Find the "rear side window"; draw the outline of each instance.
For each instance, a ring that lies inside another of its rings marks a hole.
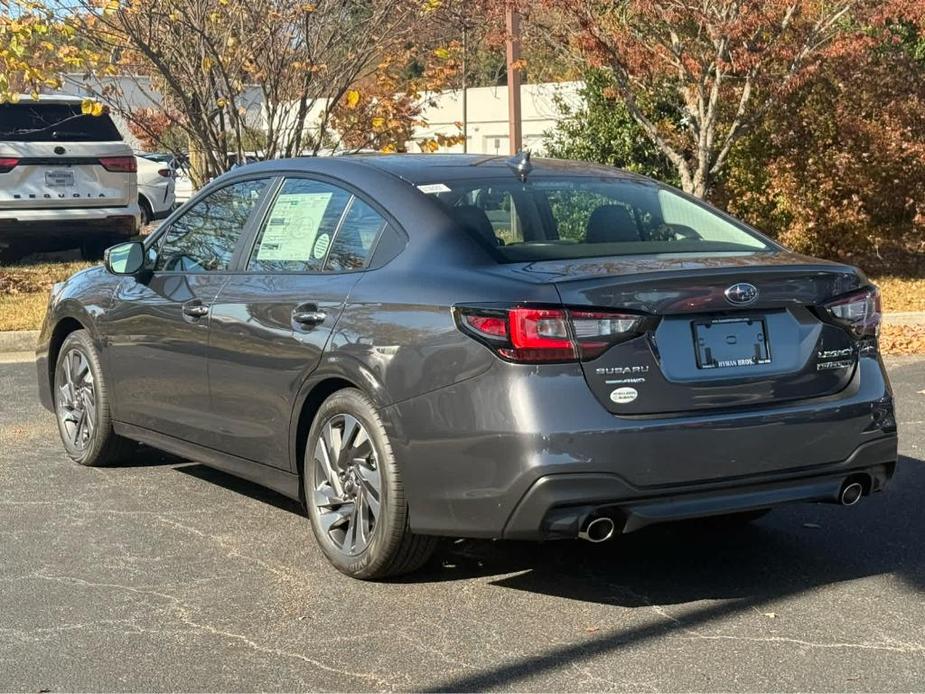
[[[366,266],[376,240],[386,225],[385,221],[373,208],[358,198],[354,197],[335,237],[324,270],[338,272],[362,269]]]
[[[369,205],[346,190],[324,182],[301,178],[294,178],[285,180],[270,208],[247,266],[249,272],[343,272],[363,269],[368,262],[377,239],[386,225],[385,220]]]
[[[0,141],[38,142],[43,141],[68,142],[102,142],[121,141],[122,137],[108,114],[96,116],[82,114],[80,104],[61,104],[37,102],[21,102],[16,104],[8,103],[0,104]]]
[[[185,213],[173,222],[161,240],[155,270],[171,272],[210,272],[227,270],[230,265],[239,239],[256,207],[270,182],[269,178],[238,182],[224,187],[211,193],[195,204]]]
[[[757,234],[706,205],[661,185],[635,179],[586,177],[582,176],[558,177],[536,176],[523,183],[513,179],[448,182],[435,196],[458,222],[477,238],[495,248],[501,261],[516,262],[643,254],[677,253],[704,254],[771,250],[771,246]]]

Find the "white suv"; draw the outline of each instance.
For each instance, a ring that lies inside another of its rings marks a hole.
[[[97,116],[81,114],[81,98],[64,96],[41,96],[35,101],[26,96],[17,103],[0,103],[0,258],[7,261],[34,252],[79,247],[86,259],[100,258],[104,248],[139,231],[139,208],[135,157],[107,113]]]

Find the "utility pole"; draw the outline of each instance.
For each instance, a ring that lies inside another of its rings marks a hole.
[[[463,153],[468,153],[468,133],[467,110],[467,65],[468,43],[468,34],[469,30],[468,21],[468,17],[464,16],[463,21],[462,48],[462,63],[461,67],[462,77],[462,119]]]
[[[513,2],[508,2],[506,9],[506,27],[507,31],[506,50],[507,79],[509,114],[509,137],[510,151],[512,155],[517,154],[522,148],[521,107],[521,78],[519,70],[516,66],[520,60],[521,35],[520,30],[520,16],[514,7]]]

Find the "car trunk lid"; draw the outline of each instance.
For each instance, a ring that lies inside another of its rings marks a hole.
[[[857,343],[845,329],[822,319],[817,307],[829,299],[859,289],[866,281],[854,268],[782,252],[718,254],[706,257],[659,255],[536,262],[522,268],[524,272],[540,275],[554,282],[565,306],[637,312],[653,316],[644,334],[611,347],[600,356],[581,362],[585,377],[596,397],[611,412],[618,415],[653,415],[753,406],[832,395],[847,387],[856,368]]]

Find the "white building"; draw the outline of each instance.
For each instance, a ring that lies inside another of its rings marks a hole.
[[[468,152],[495,155],[509,154],[508,91],[506,86],[489,87],[471,88],[467,90]],[[579,82],[524,84],[521,88],[522,132],[523,147],[542,155],[544,144],[544,133],[554,128],[561,115],[557,98],[573,107],[580,104],[579,91],[583,84]],[[461,89],[442,92],[433,97],[435,105],[424,109],[421,118],[429,124],[415,131],[415,139],[425,139],[439,133],[447,136],[462,134],[456,123],[463,121]],[[462,144],[443,150],[449,152],[463,152]]]

